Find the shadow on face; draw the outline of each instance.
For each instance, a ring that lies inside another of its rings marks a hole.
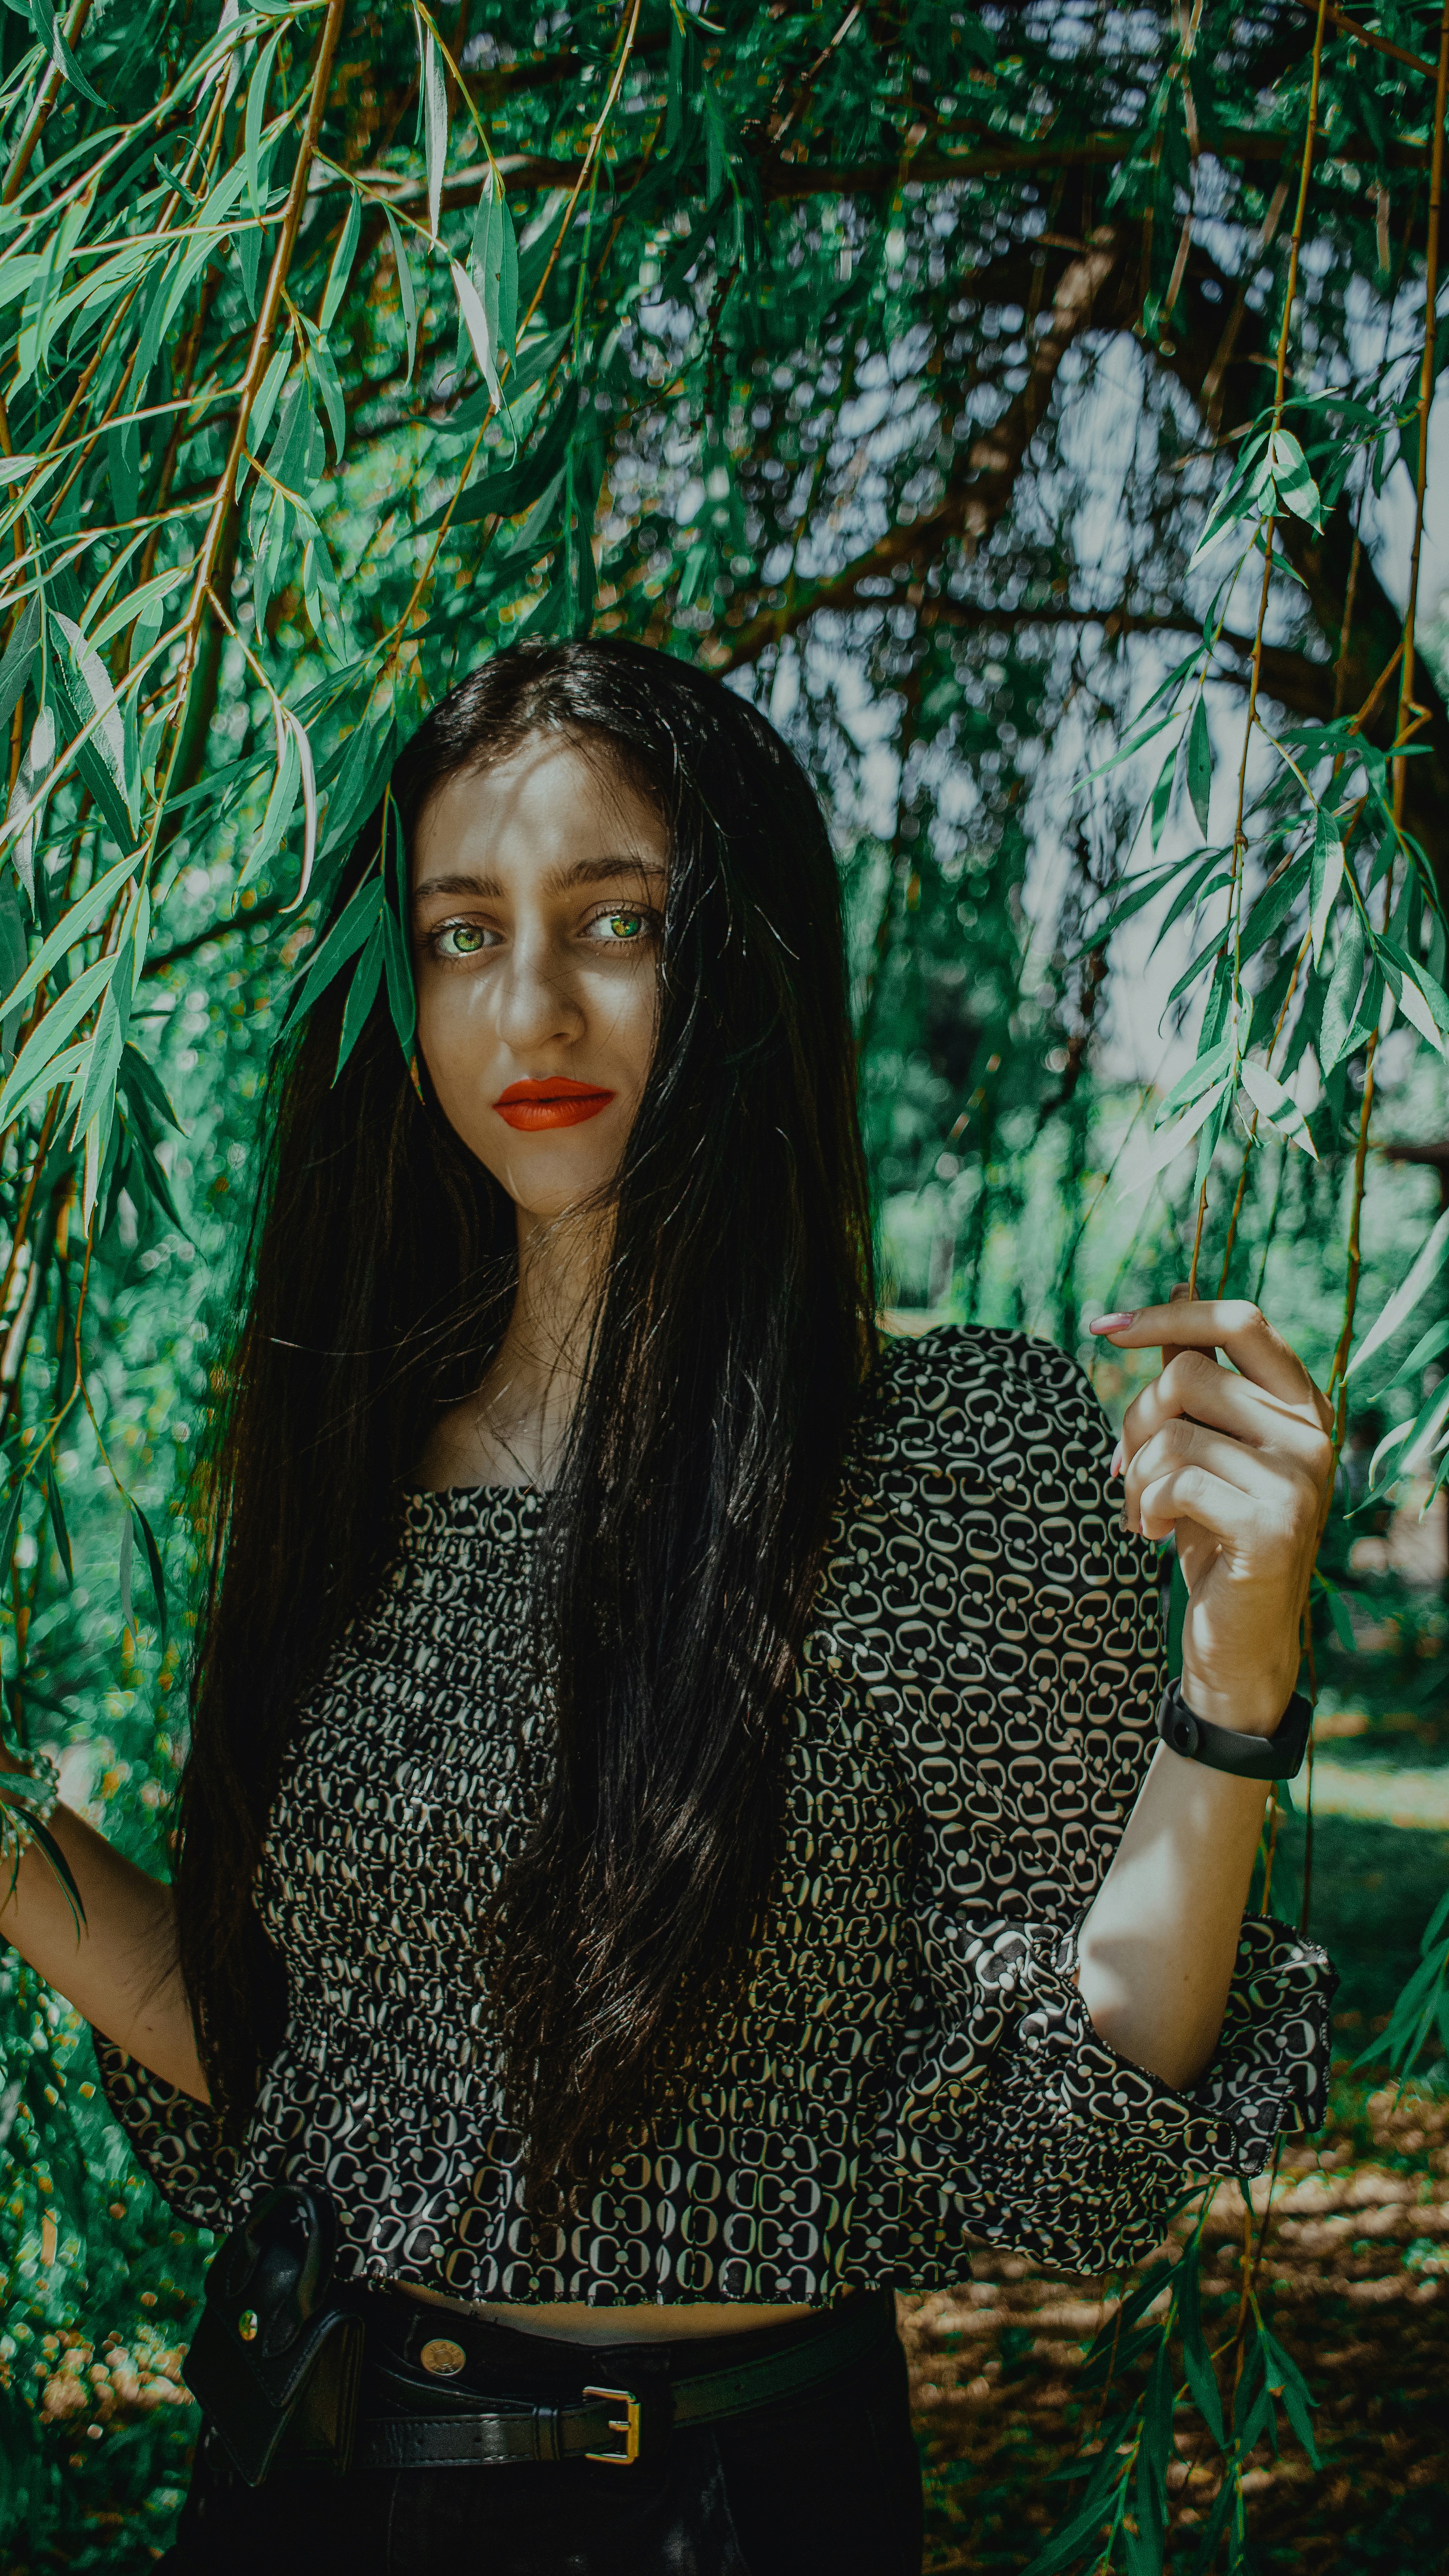
[[[489,768],[456,773],[429,799],[414,837],[412,906],[419,1044],[437,1100],[455,1132],[513,1200],[521,1217],[546,1223],[594,1199],[613,1179],[647,1079],[655,1036],[670,833],[654,806],[598,745],[544,732]]]

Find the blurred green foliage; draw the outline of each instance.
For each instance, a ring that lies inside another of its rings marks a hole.
[[[373,9],[332,0],[76,5],[0,14],[0,398],[0,607],[10,800],[0,836],[0,957],[10,992],[47,943],[46,969],[4,1020],[0,1429],[11,1517],[3,1679],[15,1735],[63,1748],[67,1794],[146,1865],[165,1870],[203,1495],[188,1474],[223,1349],[270,1045],[350,831],[416,713],[502,641],[596,629],[695,655],[756,695],[797,742],[830,800],[851,922],[866,1123],[892,1304],[1019,1325],[1081,1350],[1090,1313],[1186,1277],[1201,1209],[1204,1276],[1267,1299],[1325,1380],[1340,1336],[1367,1058],[1374,1051],[1381,1138],[1442,1139],[1449,1102],[1435,1034],[1449,846],[1449,714],[1421,656],[1404,717],[1401,598],[1381,576],[1373,512],[1416,474],[1429,215],[1432,12],[1386,8],[1376,45],[1326,21],[1295,296],[1288,266],[1316,31],[1296,0],[1111,14],[1086,6],[753,7],[751,0]],[[98,2099],[87,2040],[11,1956],[0,2001],[1,2543],[19,2566],[143,2567],[164,2541],[190,2435],[174,2372],[204,2254],[136,2172]],[[1216,995],[1257,1000],[1256,1049],[1282,1012],[1284,1079],[1303,1069],[1315,1160],[1233,1105],[1245,1033],[1200,1168],[1175,1160],[1133,1196],[1170,1085],[1227,1025],[1168,987],[1193,954]],[[1193,552],[1267,405],[1284,311],[1287,412],[1306,457],[1243,501],[1244,583]],[[1433,1174],[1370,1158],[1359,1322],[1378,1313],[1433,1224]],[[1369,979],[1338,1061],[1321,1036],[1327,992],[1368,898],[1398,944],[1397,1017]],[[1443,1291],[1432,1279],[1366,1381],[1389,1424],[1435,1396],[1433,1359],[1393,1383]],[[1350,848],[1332,934],[1294,978],[1311,896],[1306,854],[1327,810]],[[1268,744],[1357,709],[1379,768],[1274,766]],[[1185,652],[1178,730],[1075,797]],[[170,1623],[163,1638],[134,1504],[160,1546]],[[1255,638],[1256,542],[1281,564]],[[1350,1580],[1353,1531],[1339,1514],[1324,1568]],[[1110,1357],[1095,1372],[1114,1413],[1136,1380]],[[1148,839],[1164,881],[1129,917]],[[1149,944],[1181,896],[1183,952]],[[1233,785],[1255,668],[1247,796]]]

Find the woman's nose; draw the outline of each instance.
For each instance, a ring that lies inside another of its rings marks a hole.
[[[555,1042],[576,1040],[583,1032],[584,1014],[566,964],[547,939],[517,935],[498,981],[498,1034],[516,1056]]]

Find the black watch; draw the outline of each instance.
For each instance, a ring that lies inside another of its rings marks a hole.
[[[1211,1724],[1196,1715],[1183,1698],[1180,1679],[1173,1679],[1166,1688],[1157,1715],[1157,1732],[1162,1742],[1177,1754],[1215,1770],[1258,1781],[1287,1781],[1295,1778],[1303,1765],[1313,1718],[1312,1704],[1300,1694],[1293,1693],[1273,1735],[1265,1737],[1243,1733]]]

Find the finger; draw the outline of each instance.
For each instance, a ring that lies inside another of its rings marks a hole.
[[[1302,1362],[1255,1305],[1239,1300],[1185,1300],[1096,1319],[1088,1327],[1119,1349],[1159,1347],[1176,1351],[1189,1347],[1207,1351],[1221,1348],[1244,1377],[1289,1402],[1312,1403],[1317,1391]]]
[[[1127,1459],[1171,1419],[1185,1418],[1211,1425],[1257,1447],[1280,1448],[1319,1479],[1327,1473],[1332,1448],[1315,1415],[1305,1405],[1293,1406],[1198,1351],[1184,1351],[1133,1399],[1122,1425],[1122,1450]]]
[[[1164,1477],[1189,1464],[1202,1467],[1254,1503],[1296,1516],[1308,1496],[1309,1480],[1300,1468],[1210,1429],[1180,1420],[1163,1427],[1132,1459],[1125,1473],[1124,1494],[1129,1523],[1144,1494]],[[1305,1505],[1312,1510],[1316,1491]]]
[[[1127,1423],[1134,1408],[1130,1407],[1108,1472],[1116,1477],[1123,1473],[1126,1461],[1131,1454],[1131,1445],[1127,1439]],[[1117,1323],[1131,1323],[1134,1315],[1101,1318],[1088,1328],[1101,1333]],[[1174,1358],[1180,1355],[1180,1345],[1165,1342],[1162,1346],[1162,1367],[1159,1375],[1164,1374]],[[1191,1292],[1189,1283],[1176,1283],[1170,1293],[1173,1304],[1189,1299]]]
[[[1190,1282],[1177,1282],[1170,1291],[1170,1304],[1176,1305],[1192,1300],[1192,1288]],[[1184,1346],[1174,1342],[1164,1342],[1162,1346],[1162,1373],[1166,1371],[1174,1359],[1180,1356]]]
[[[1277,1500],[1249,1495],[1197,1461],[1186,1461],[1148,1483],[1136,1508],[1142,1536],[1154,1542],[1172,1536],[1179,1523],[1187,1519],[1238,1557],[1251,1557],[1254,1575],[1268,1579],[1297,1569],[1301,1547],[1295,1521]]]

